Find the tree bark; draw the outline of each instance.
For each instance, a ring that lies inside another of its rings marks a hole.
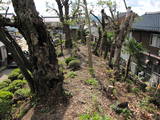
[[[73,44],[72,43],[71,35],[70,32],[71,34],[70,28],[68,24],[64,24],[63,27],[64,25],[64,31],[66,40],[65,41],[65,48],[72,48]]]
[[[90,43],[92,39],[91,29],[91,25],[88,11],[87,2],[88,1],[84,0],[83,1],[85,8],[86,22],[87,24],[88,22],[89,34],[89,35],[87,39],[88,54],[88,61],[89,65],[90,73],[92,77],[95,77],[94,70],[93,72],[93,67],[92,54],[91,47],[91,43]]]
[[[100,26],[98,29],[99,33],[99,37],[95,48],[94,50],[94,54],[98,56],[99,55],[98,50],[98,49],[100,46],[101,41],[102,37],[102,34]]]
[[[42,19],[36,10],[35,4],[34,4],[33,0],[12,0],[13,5],[16,15],[16,21],[18,28],[20,32],[24,37],[29,47],[29,51],[31,55],[31,62],[33,71],[32,74],[34,82],[34,90],[37,95],[41,96],[45,96],[53,89],[58,95],[62,91],[63,77],[62,73],[59,70],[59,68],[56,53],[55,55],[55,50],[54,46],[51,41],[51,38]]]
[[[124,80],[126,80],[128,76],[130,64],[131,62],[131,55],[129,55],[129,58],[127,62],[126,67],[125,73]]]
[[[69,24],[68,25],[67,21],[70,20],[69,15],[69,0],[56,0],[57,5],[58,7],[60,20],[63,26],[63,30],[65,35],[66,42],[65,40],[65,48],[70,48],[68,49],[72,48],[73,45],[72,44],[71,34]],[[63,8],[64,6],[64,10],[63,12]],[[65,14],[65,18],[64,16]]]

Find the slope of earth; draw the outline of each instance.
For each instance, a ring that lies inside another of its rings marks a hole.
[[[80,46],[80,49],[78,53],[80,57],[81,63],[81,69],[73,72],[75,76],[71,77],[67,74],[71,74],[71,70],[67,69],[66,64],[64,68],[65,77],[64,84],[65,94],[70,97],[66,100],[61,100],[56,102],[56,106],[53,108],[51,104],[47,105],[39,104],[28,111],[28,112],[23,118],[23,120],[92,120],[90,119],[97,120],[101,120],[101,118],[95,116],[102,116],[103,120],[127,120],[125,119],[132,120],[154,120],[154,116],[160,114],[159,110],[154,105],[150,105],[148,109],[145,105],[145,100],[148,96],[147,97],[147,92],[143,93],[142,91],[138,90],[134,92],[128,92],[128,86],[135,87],[137,86],[124,82],[119,82],[114,80],[114,71],[110,69],[106,66],[106,60],[99,57],[93,55],[93,60],[94,68],[96,76],[96,79],[92,79],[88,71],[87,60],[87,48],[84,46]],[[123,102],[127,102],[129,108],[121,112],[121,114],[116,114],[115,109],[116,105]],[[67,55],[58,59],[62,62]],[[90,80],[94,80],[90,84],[85,81]],[[95,118],[91,118],[91,116],[94,117]]]

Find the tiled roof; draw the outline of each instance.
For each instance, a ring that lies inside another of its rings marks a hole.
[[[156,12],[158,13],[147,13],[143,15],[136,19],[132,26],[133,31],[134,29],[138,30],[151,31],[160,32],[160,12]]]

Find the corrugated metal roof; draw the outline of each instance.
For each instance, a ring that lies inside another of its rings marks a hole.
[[[141,16],[136,20],[135,19],[135,23],[133,23],[132,28],[133,29],[140,30],[151,31],[160,32],[160,12],[156,13],[147,13]]]

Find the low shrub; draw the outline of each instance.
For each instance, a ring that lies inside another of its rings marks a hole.
[[[13,98],[13,94],[12,93],[8,91],[4,91],[0,90],[0,99],[5,100],[9,100]]]
[[[67,57],[69,58],[65,58],[65,63],[68,65],[72,60],[76,60],[76,58],[72,57]]]
[[[22,88],[26,83],[27,85],[27,81],[25,80],[15,80],[7,87],[2,89],[2,90],[7,91],[9,91],[13,93],[17,90]]]
[[[85,80],[85,83],[89,85],[97,86],[98,85],[98,81],[96,79],[93,78]]]
[[[9,84],[9,83],[4,81],[0,83],[0,89],[2,89],[10,85]]]
[[[18,77],[21,73],[20,69],[18,68],[16,69],[15,69],[9,74],[8,79],[13,80],[11,81],[18,79]]]
[[[73,60],[69,62],[69,65],[68,65],[70,69],[75,70],[80,68],[80,60],[76,59],[78,60]]]
[[[16,92],[15,90],[14,97],[18,97],[16,98],[21,97],[26,98],[30,96],[31,93],[29,88],[21,88],[23,89],[18,89]]]
[[[12,81],[9,79],[5,79],[7,80],[2,81],[8,84],[10,84]]]

